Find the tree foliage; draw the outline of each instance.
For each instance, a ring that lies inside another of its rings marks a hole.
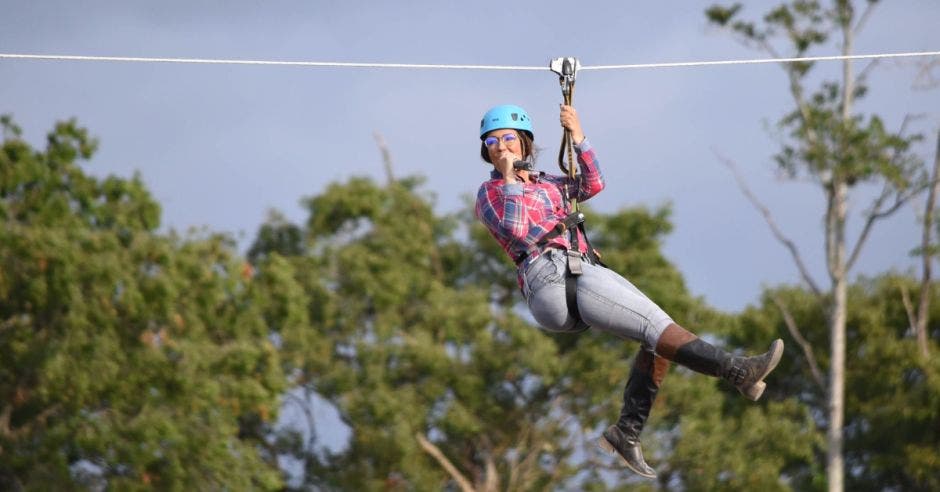
[[[597,453],[593,445],[598,429],[616,418],[629,363],[637,345],[591,332],[576,337],[542,334],[520,308],[513,266],[484,229],[465,211],[453,217],[436,217],[413,179],[380,186],[369,179],[355,178],[306,201],[310,213],[304,228],[302,252],[291,258],[308,289],[315,290],[311,321],[331,347],[323,360],[307,361],[302,379],[307,391],[319,393],[334,405],[351,433],[347,449],[331,455],[285,431],[281,442],[292,443],[291,454],[305,464],[305,483],[329,489],[431,489],[466,486],[478,490],[584,489],[613,491],[625,487],[651,488]],[[661,460],[661,487],[680,482],[692,490],[770,488],[787,488],[779,476],[789,470],[804,471],[820,441],[809,409],[783,391],[756,407],[719,382],[679,370],[668,377],[646,435],[648,451]],[[780,331],[769,330],[745,334],[738,319],[715,312],[687,293],[681,276],[660,252],[662,238],[671,230],[668,208],[651,211],[637,208],[603,215],[588,210],[592,239],[612,268],[621,271],[677,318],[702,333],[755,353]],[[273,232],[301,228],[277,218],[262,226],[253,250],[262,251]]]
[[[45,150],[37,151],[20,138],[19,128],[5,117],[3,146],[0,152],[0,354],[0,489],[50,490],[65,487],[266,489],[278,488],[281,479],[265,457],[263,436],[258,426],[274,418],[285,383],[277,350],[269,338],[273,326],[263,316],[270,292],[257,289],[248,268],[223,236],[186,239],[156,233],[160,208],[138,178],[94,178],[82,169],[81,161],[92,157],[96,144],[74,121],[59,124],[49,135]]]
[[[677,368],[669,373],[642,438],[647,455],[661,473],[657,482],[642,481],[594,448],[595,437],[618,416],[622,390],[637,345],[590,331],[577,336],[540,333],[522,306],[512,263],[467,209],[453,215],[437,215],[418,177],[380,183],[356,177],[304,200],[309,216],[299,225],[273,211],[243,259],[226,236],[206,233],[184,237],[159,232],[159,207],[139,179],[95,178],[81,170],[96,144],[74,121],[58,124],[41,152],[30,147],[7,117],[0,163],[0,394],[0,488],[15,490],[77,489],[530,490],[819,490],[825,487],[824,449],[826,390],[806,359],[812,353],[823,369],[830,363],[824,352],[802,351],[791,329],[795,325],[810,346],[826,342],[827,315],[816,292],[803,286],[768,289],[757,304],[736,315],[718,313],[688,293],[680,273],[660,251],[670,229],[669,208],[587,212],[590,235],[606,261],[664,307],[679,322],[722,345],[750,353],[764,350],[767,339],[789,335],[786,354],[760,403],[747,402],[730,385]],[[918,358],[902,297],[916,282],[901,274],[856,281],[849,289],[846,454],[851,490],[928,490],[940,487],[937,471],[940,421],[937,360]],[[332,405],[349,431],[348,442],[328,443],[310,399],[314,393]],[[307,420],[274,424],[286,404],[301,407]],[[938,303],[933,301],[929,327],[932,352],[940,338]]]

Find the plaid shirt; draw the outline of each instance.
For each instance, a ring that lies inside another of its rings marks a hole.
[[[573,180],[567,176],[551,175],[542,172],[530,173],[529,182],[523,183],[506,184],[501,174],[493,169],[491,179],[483,183],[478,192],[475,209],[476,216],[487,228],[514,261],[524,255],[525,259],[519,264],[520,286],[521,275],[528,263],[534,259],[539,250],[536,244],[541,237],[552,229],[570,213],[570,205],[564,198],[566,190],[569,196],[582,202],[594,196],[604,188],[604,181],[593,150],[585,138],[579,145],[575,146],[581,173]],[[548,245],[567,249],[571,246],[567,232],[549,240]],[[584,253],[587,249],[586,242],[579,232],[579,249]]]

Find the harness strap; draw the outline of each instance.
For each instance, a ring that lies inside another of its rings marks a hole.
[[[577,212],[568,215],[560,221],[550,230],[541,237],[536,243],[537,253],[541,253],[551,240],[559,236],[569,230],[579,228],[584,220],[584,214]],[[515,257],[514,261],[516,265],[520,264],[529,256],[529,252],[523,252]]]
[[[580,333],[591,327],[585,323],[581,317],[577,303],[577,276],[569,274],[565,278],[565,287],[566,303],[569,313],[575,322],[574,333]]]

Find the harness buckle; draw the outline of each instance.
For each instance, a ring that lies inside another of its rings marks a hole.
[[[568,267],[571,275],[576,276],[581,275],[583,271],[581,263],[582,259],[582,254],[578,251],[572,250],[570,249],[566,251]]]

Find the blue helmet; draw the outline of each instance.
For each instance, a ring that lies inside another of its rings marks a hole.
[[[530,138],[534,139],[531,121],[525,110],[515,105],[507,104],[493,107],[483,117],[480,124],[480,138],[482,139],[488,132],[498,129],[512,129],[524,131],[528,134]]]

